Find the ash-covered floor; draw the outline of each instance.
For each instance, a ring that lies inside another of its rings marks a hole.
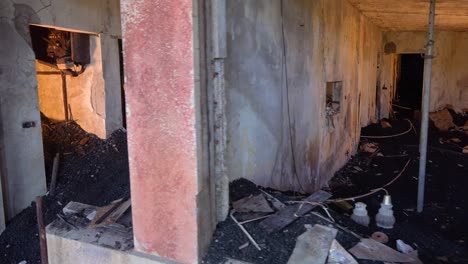
[[[104,206],[115,200],[123,197],[129,193],[129,175],[126,132],[122,130],[115,131],[107,140],[103,140],[82,130],[75,122],[64,122],[54,123],[42,116],[42,124],[48,188],[50,183],[50,175],[52,168],[52,161],[56,152],[61,153],[55,197],[45,196],[44,201],[44,211],[45,223],[48,224],[55,220],[65,205],[72,201],[99,206]],[[16,216],[7,224],[7,228],[0,236],[0,263],[10,264],[16,264],[22,261],[29,263],[40,263],[40,255],[35,206],[33,202],[29,207]]]
[[[392,197],[396,222],[394,229],[384,229],[377,227],[374,220],[385,192],[381,191],[367,197],[355,200],[366,203],[371,221],[369,227],[358,225],[349,218],[353,210],[345,210],[332,204],[330,213],[339,225],[365,238],[369,237],[376,231],[384,232],[390,238],[386,245],[396,250],[396,240],[400,239],[418,251],[419,259],[424,263],[468,263],[468,196],[466,192],[468,185],[468,154],[463,154],[461,149],[468,144],[468,132],[455,129],[445,132],[439,132],[433,125],[430,130],[425,207],[422,215],[416,212],[418,165],[418,128],[398,137],[375,139],[361,139],[361,146],[367,142],[377,143],[378,151],[373,153],[359,152],[341,170],[337,172],[326,190],[332,193],[334,198],[351,197],[368,192],[373,189],[381,187],[396,177],[402,170],[409,160],[409,165],[399,178],[392,184],[385,188]],[[305,224],[321,224],[326,226],[331,224],[313,213],[327,216],[321,208],[316,207],[313,211],[280,231],[268,234],[259,226],[260,220],[243,225],[262,248],[259,252],[251,243],[246,248],[241,246],[250,241],[230,218],[218,225],[209,251],[202,263],[224,263],[227,258],[253,263],[287,263],[294,249],[297,237],[306,231]],[[411,127],[407,120],[390,121],[392,128],[383,128],[380,123],[362,129],[362,135],[382,136],[399,134],[406,131]],[[258,195],[261,188],[243,178],[232,183],[230,187],[230,199],[234,201],[250,195]],[[338,229],[338,234],[336,239],[348,250],[360,241],[352,233]],[[283,202],[294,200],[301,200],[306,197],[291,193],[285,193],[263,189]],[[468,118],[454,115],[455,126],[465,126]],[[357,259],[359,263],[383,263],[378,261],[362,260]]]
[[[396,219],[395,227],[390,230],[378,228],[373,220],[369,227],[363,227],[350,220],[351,211],[332,205],[330,212],[336,223],[348,230],[338,229],[337,239],[347,250],[360,241],[356,236],[369,237],[376,231],[381,231],[389,236],[388,246],[395,248],[395,240],[400,239],[418,250],[419,258],[425,263],[468,263],[468,247],[466,242],[468,238],[468,214],[466,189],[468,185],[468,154],[462,154],[462,148],[468,144],[467,132],[456,130],[441,132],[432,127],[430,133],[425,211],[421,215],[415,212],[417,188],[418,152],[417,128],[402,136],[382,139],[363,139],[361,145],[370,142],[378,144],[378,152],[370,153],[361,151],[349,161],[347,165],[338,171],[325,190],[331,192],[335,198],[355,196],[381,186],[395,178],[409,160],[409,165],[400,178],[386,189],[392,197]],[[44,118],[43,123],[47,174],[49,178],[54,154],[60,151],[61,157],[56,197],[45,196],[45,224],[52,222],[68,202],[73,201],[102,206],[127,195],[129,191],[127,144],[125,131],[117,131],[106,141],[84,132],[75,122],[54,123]],[[259,244],[262,250],[258,251],[252,244],[240,249],[249,240],[231,219],[219,223],[210,248],[202,263],[223,263],[227,257],[252,263],[287,263],[295,246],[297,237],[306,231],[305,224],[331,225],[314,213],[326,216],[322,209],[317,208],[278,232],[267,234],[259,225],[260,221],[248,223],[244,226]],[[34,204],[12,219],[0,237],[0,263],[18,263],[23,260],[29,263],[40,263],[38,236]],[[284,193],[269,189],[263,189],[246,180],[242,179],[231,183],[230,200],[236,201],[246,196],[260,194],[262,189],[283,202],[305,199],[306,195],[288,192]],[[362,134],[381,136],[398,134],[409,129],[409,122],[405,120],[390,121],[392,128],[383,128],[379,123],[362,129]],[[384,193],[379,193],[357,200],[368,204],[369,215],[373,219],[378,209]],[[466,117],[454,116],[455,125],[462,126],[467,122]],[[360,259],[358,263],[380,263]]]

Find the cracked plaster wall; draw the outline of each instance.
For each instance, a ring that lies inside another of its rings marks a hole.
[[[356,150],[360,133],[360,127],[376,120],[376,92],[378,55],[381,47],[382,32],[367,20],[360,12],[345,1],[337,0],[321,0],[315,1],[297,0],[291,1],[269,0],[247,1],[227,1],[227,45],[226,74],[227,158],[227,172],[231,180],[243,177],[261,185],[278,189],[311,192],[323,186]],[[343,81],[341,112],[333,117],[334,129],[327,126],[325,111],[326,82]]]
[[[94,61],[96,65],[102,63],[101,72],[91,70],[87,73],[94,78],[101,78],[102,87],[90,95],[89,101],[94,101],[98,95],[105,99],[93,104],[93,110],[99,113],[100,118],[105,117],[105,122],[101,120],[99,136],[105,137],[121,126],[120,85],[119,58],[117,37],[121,35],[119,1],[115,0],[98,1],[90,0],[70,0],[66,1],[40,0],[6,0],[0,2],[0,31],[2,35],[0,42],[0,100],[2,125],[1,129],[2,173],[3,196],[6,204],[6,214],[10,218],[29,205],[35,196],[44,194],[46,190],[38,98],[35,57],[31,47],[31,43],[28,25],[34,24],[100,34],[95,39],[94,44],[97,50],[101,45],[103,57],[101,62]],[[22,122],[34,121],[37,126],[30,128],[22,128]],[[82,85],[97,85],[92,80],[83,81]],[[101,76],[102,71],[104,78],[95,76]]]

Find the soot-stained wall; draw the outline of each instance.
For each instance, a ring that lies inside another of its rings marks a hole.
[[[452,105],[456,111],[460,111],[468,108],[468,61],[465,56],[468,52],[468,33],[461,32],[436,31],[435,36],[435,56],[433,62],[431,85],[431,94],[430,111],[436,111],[442,109],[448,104]],[[427,34],[424,32],[384,32],[384,43],[388,43],[393,42],[396,47],[396,54],[413,53],[423,53],[423,48],[427,41]],[[386,76],[383,77],[390,82],[393,79],[389,76],[392,71],[385,71]],[[385,55],[385,57],[395,56],[394,54]]]
[[[243,177],[251,180],[258,184],[283,190],[311,192],[323,186],[356,150],[361,126],[376,120],[376,89],[378,56],[381,46],[381,31],[367,20],[360,12],[345,1],[337,0],[321,0],[315,1],[299,0],[291,1],[269,0],[247,1],[227,1],[227,45],[228,53],[226,64],[227,172],[231,180]],[[342,81],[341,111],[330,119],[326,119],[326,82]]]
[[[29,205],[36,196],[45,194],[46,188],[37,85],[35,58],[31,45],[31,40],[29,32],[29,25],[33,24],[72,30],[82,31],[99,34],[101,43],[104,48],[102,52],[103,67],[100,74],[104,76],[105,84],[102,89],[105,106],[106,121],[103,135],[121,127],[120,86],[120,80],[118,48],[118,40],[114,38],[120,36],[120,16],[119,1],[115,0],[100,1],[86,0],[47,1],[22,0],[18,1],[0,1],[0,31],[3,35],[0,39],[0,101],[2,124],[1,128],[0,149],[2,158],[2,182],[8,218],[13,216]],[[23,127],[24,122],[35,122],[35,127]]]

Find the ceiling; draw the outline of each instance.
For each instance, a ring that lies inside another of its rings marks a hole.
[[[385,30],[394,31],[427,31],[429,7],[430,0],[347,0],[377,25]],[[440,30],[461,31],[468,31],[468,0],[436,0],[436,29]]]

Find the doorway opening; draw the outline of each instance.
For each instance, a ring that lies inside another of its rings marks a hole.
[[[399,70],[397,76],[396,88],[395,101],[396,106],[402,110],[410,110],[408,111],[418,110],[421,108],[422,92],[423,86],[424,64],[424,58],[419,54],[401,54],[399,61]]]

